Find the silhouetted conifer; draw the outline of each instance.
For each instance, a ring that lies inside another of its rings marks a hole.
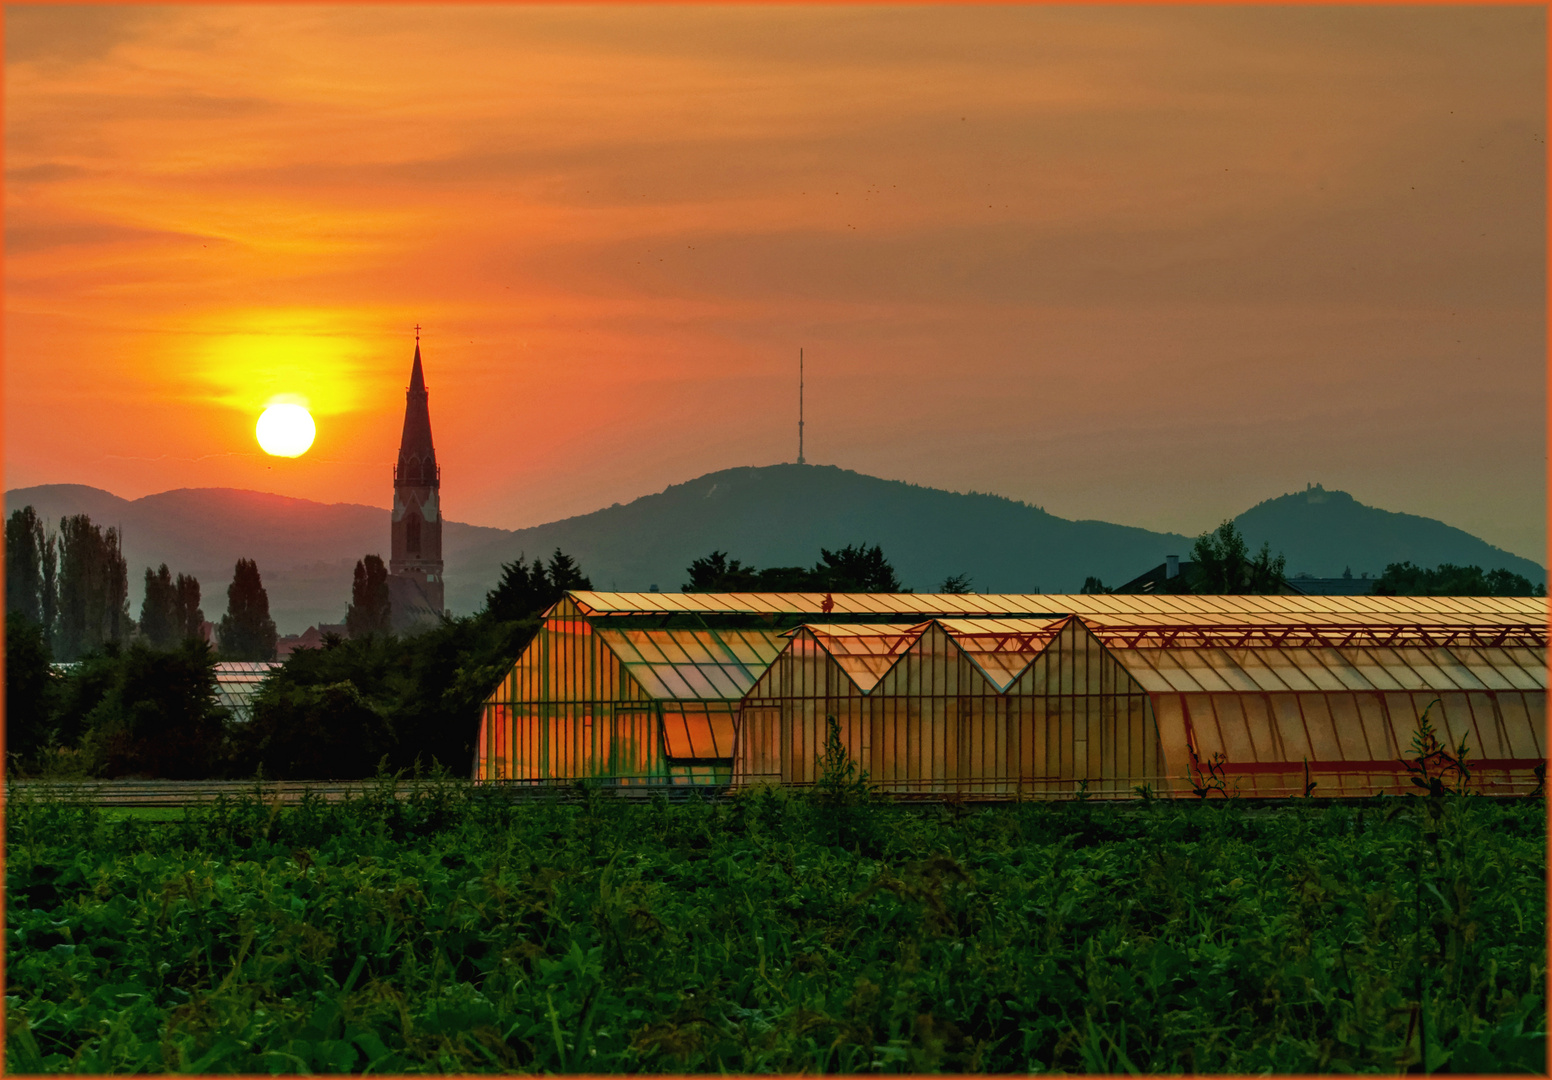
[[[221,655],[229,660],[262,661],[275,659],[278,636],[274,621],[270,618],[268,598],[255,561],[239,559],[235,568],[233,581],[228,589],[228,609],[221,621],[218,632]]]
[[[55,544],[53,535],[46,536],[44,524],[32,506],[28,505],[13,512],[5,528],[6,614],[12,618],[19,616],[43,628],[46,635],[51,630],[50,621],[54,605],[52,564],[55,558]]]
[[[94,526],[87,514],[63,518],[58,539],[59,564],[58,599],[54,637],[55,653],[62,661],[73,661],[106,645],[124,642],[130,628],[127,564],[121,549],[121,539],[117,529]]]
[[[388,633],[391,628],[391,605],[387,570],[380,556],[373,554],[359,560],[355,567],[352,590],[352,601],[347,611],[346,620],[347,633],[352,639],[374,633]]]
[[[164,563],[155,571],[147,567],[145,574],[145,592],[140,614],[140,630],[149,645],[157,649],[167,649],[179,640],[181,627],[177,624],[175,587],[168,565]]]
[[[560,599],[567,590],[589,590],[593,586],[574,558],[565,554],[558,547],[547,566],[537,557],[530,565],[525,563],[523,554],[512,563],[503,564],[502,576],[495,589],[487,594],[485,614],[499,621],[517,621],[541,614]]]
[[[204,633],[205,616],[201,607],[201,587],[196,577],[180,573],[174,583],[173,592],[175,621],[183,640],[205,640]]]

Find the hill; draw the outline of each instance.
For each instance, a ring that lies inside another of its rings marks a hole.
[[[968,573],[977,591],[1075,591],[1091,573],[1114,585],[1190,547],[1189,537],[1096,521],[1073,521],[996,495],[956,493],[871,477],[831,466],[787,465],[727,469],[592,513],[515,532],[448,521],[444,527],[448,606],[459,615],[477,610],[505,563],[521,555],[547,555],[558,547],[577,557],[598,588],[678,590],[690,561],[717,548],[753,566],[812,565],[821,547],[879,543],[908,587],[928,591],[950,574]],[[138,615],[144,569],[166,561],[174,572],[194,573],[202,582],[206,617],[219,618],[236,558],[257,559],[282,633],[344,619],[354,562],[367,552],[387,553],[388,510],[356,504],[328,504],[234,489],[181,489],[129,500],[83,485],[49,485],[6,492],[6,513],[31,503],[49,522],[82,511],[102,525],[122,525],[132,578],[131,608]],[[1475,563],[1489,569],[1503,567],[1543,583],[1543,568],[1432,519],[1367,507],[1343,493],[1314,488],[1261,503],[1236,519],[1248,538],[1287,553],[1289,571],[1336,577],[1347,566],[1376,574],[1392,561]]]
[[[205,616],[215,622],[226,609],[226,591],[238,558],[256,559],[270,599],[271,611],[282,633],[298,632],[318,622],[342,622],[349,599],[354,562],[369,552],[387,555],[389,510],[356,504],[329,504],[239,489],[179,489],[130,500],[84,485],[45,485],[6,492],[5,514],[30,503],[51,524],[68,515],[87,512],[98,525],[122,527],[131,580],[131,613],[138,618],[145,568],[166,562],[174,573],[190,573],[200,579]],[[447,522],[443,542],[455,549],[509,534],[504,530]]]
[[[1467,532],[1431,518],[1383,510],[1360,503],[1349,494],[1312,485],[1305,490],[1261,502],[1235,519],[1240,531],[1256,549],[1265,541],[1286,555],[1289,574],[1307,571],[1313,576],[1337,576],[1349,567],[1355,576],[1365,573],[1377,578],[1389,563],[1407,561],[1429,568],[1445,563],[1479,566],[1486,570],[1505,569],[1528,578],[1533,584],[1546,582],[1546,571],[1540,564],[1491,545]]]
[[[457,571],[474,577],[518,552],[547,555],[557,547],[577,557],[598,588],[678,590],[690,561],[717,549],[754,566],[813,565],[822,546],[832,549],[855,543],[880,544],[907,587],[929,591],[950,574],[969,573],[978,592],[1074,591],[1088,574],[1108,575],[1113,581],[1190,544],[1186,537],[1097,521],[1071,521],[997,495],[956,493],[871,477],[831,466],[787,464],[722,470],[618,506],[524,530],[463,553],[456,566],[449,560],[449,589]]]

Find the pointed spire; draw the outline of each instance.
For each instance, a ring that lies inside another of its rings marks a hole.
[[[396,482],[402,485],[427,486],[439,486],[429,417],[428,394],[425,385],[417,328],[417,342],[413,361],[400,447]]]
[[[425,388],[419,342],[417,341],[414,357],[410,382],[408,390],[412,394],[418,393],[425,394]]]

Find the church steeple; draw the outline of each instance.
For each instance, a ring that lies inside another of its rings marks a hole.
[[[425,484],[439,488],[439,472],[436,463],[429,416],[428,395],[425,385],[419,342],[417,342],[409,385],[395,483]]]
[[[442,616],[444,595],[440,504],[439,499],[440,477],[431,432],[428,402],[417,327],[417,340],[409,385],[398,459],[394,472],[394,499],[392,517],[389,587],[394,631],[401,632],[424,627]]]

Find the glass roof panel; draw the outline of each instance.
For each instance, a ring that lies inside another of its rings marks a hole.
[[[1118,650],[1116,654],[1125,667],[1131,656],[1147,655],[1149,664],[1158,677],[1163,679],[1170,690],[1184,692],[1201,692],[1204,688],[1192,673],[1183,669],[1173,651],[1161,649],[1137,649],[1135,650]]]
[[[1032,654],[1012,653],[976,652],[967,654],[973,665],[1000,691],[1006,691],[1035,660]]]
[[[1232,690],[1240,692],[1258,692],[1265,689],[1255,677],[1244,669],[1242,655],[1251,650],[1229,650],[1220,648],[1200,649],[1199,654],[1203,663],[1213,671]]]
[[[1419,649],[1454,687],[1472,691],[1486,689],[1486,686],[1452,650],[1439,647]]]
[[[655,664],[649,666],[664,686],[670,690],[670,697],[675,699],[696,700],[718,696],[704,677],[694,666],[686,664]]]
[[[1270,657],[1264,655],[1277,650],[1268,649],[1236,649],[1232,655],[1246,676],[1252,679],[1257,689],[1267,692],[1282,692],[1291,689],[1290,684],[1278,672],[1287,668],[1274,667]]]
[[[1430,649],[1402,647],[1392,650],[1398,660],[1419,676],[1427,689],[1439,692],[1453,690],[1459,688],[1453,679],[1436,665]]]
[[[1278,650],[1302,676],[1310,682],[1316,691],[1340,691],[1348,688],[1346,684],[1335,675],[1322,660],[1315,649],[1287,649]]]
[[[1167,655],[1167,659],[1173,663],[1206,691],[1211,692],[1229,691],[1234,689],[1217,670],[1206,654],[1215,650],[1171,649],[1163,650]]]
[[[631,646],[635,656],[630,658],[636,662],[659,663],[667,661],[660,646],[661,640],[666,637],[665,633],[658,631],[630,630],[621,632],[607,629],[602,629],[597,632],[601,641],[612,649],[623,637]],[[624,653],[616,651],[623,661],[627,659]]]
[[[1507,690],[1516,687],[1499,669],[1500,665],[1516,666],[1506,650],[1455,646],[1451,650],[1459,662],[1466,666],[1483,685],[1493,690]]]
[[[1154,662],[1155,657],[1163,651],[1158,649],[1125,649],[1113,651],[1114,657],[1143,690],[1150,693],[1167,693],[1183,689],[1175,684],[1163,672],[1159,671]]]
[[[695,668],[714,689],[716,698],[736,700],[742,698],[754,681],[746,677],[742,669],[736,666],[713,664],[697,664]]]
[[[870,692],[900,657],[868,654],[833,655],[837,665],[864,694]]]
[[[673,686],[664,680],[664,672],[672,673],[672,668],[666,665],[632,664],[627,667],[628,674],[635,680],[649,698],[657,700],[670,700],[689,696],[687,692],[688,688],[681,680],[674,680]]]
[[[706,657],[703,650],[693,648],[694,643],[693,634],[670,631],[656,638],[654,643],[660,651],[665,662],[676,664],[692,664]],[[686,648],[687,641],[692,648]]]
[[[1519,690],[1546,689],[1547,669],[1544,652],[1527,648],[1507,648],[1502,650],[1503,661],[1495,664],[1495,669]],[[1498,650],[1481,650],[1486,655],[1492,656]]]

